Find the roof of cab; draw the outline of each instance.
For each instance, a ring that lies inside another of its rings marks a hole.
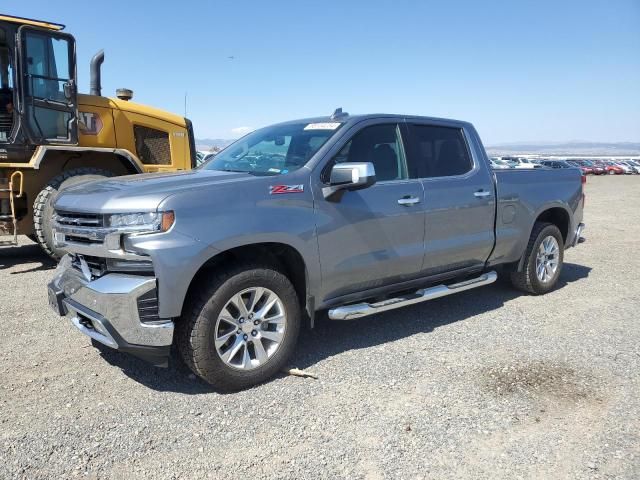
[[[306,118],[287,121],[278,124],[313,123],[357,123],[365,120],[376,119],[387,119],[399,121],[403,120],[410,121],[429,121],[444,124],[466,125],[470,125],[469,122],[453,119],[413,115],[391,114],[382,113],[364,114],[358,114],[352,115],[345,113],[336,118],[332,116],[326,116]]]
[[[45,21],[28,18],[12,16],[10,15],[0,14],[0,22],[9,22],[23,25],[27,25],[39,27],[58,31],[64,29],[65,25],[52,22]]]

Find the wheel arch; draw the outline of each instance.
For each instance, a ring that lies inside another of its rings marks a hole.
[[[571,227],[571,215],[565,205],[557,204],[552,204],[541,208],[537,213],[528,231],[527,242],[537,223],[542,222],[550,223],[558,227],[562,235],[564,244],[566,245]],[[517,270],[519,272],[523,270],[525,257],[524,252],[518,263]]]
[[[53,170],[62,171],[73,168],[86,167],[101,168],[121,175],[143,173],[143,165],[136,155],[126,149],[112,148],[60,146],[40,146],[37,150],[32,161],[33,168],[37,170]]]
[[[566,244],[570,230],[571,216],[567,209],[563,206],[553,206],[543,210],[539,213],[534,221],[534,224],[538,222],[547,222],[557,226],[562,234],[564,243]]]
[[[299,250],[287,243],[275,242],[260,242],[246,244],[220,251],[206,260],[200,267],[192,278],[187,289],[182,308],[183,313],[199,282],[205,281],[210,271],[216,269],[223,268],[227,265],[234,262],[254,262],[258,264],[270,263],[288,277],[295,289],[300,303],[301,309],[307,313],[311,326],[313,326],[314,318],[314,299],[309,293],[309,271],[302,255]]]

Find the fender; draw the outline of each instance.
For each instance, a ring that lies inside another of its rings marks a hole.
[[[136,173],[143,173],[142,163],[136,155],[125,149],[117,148],[91,147],[63,146],[48,146],[42,145],[37,147],[37,148],[30,163],[31,168],[38,170],[45,156],[48,151],[59,151],[82,152],[94,152],[114,154],[121,157],[134,169]]]

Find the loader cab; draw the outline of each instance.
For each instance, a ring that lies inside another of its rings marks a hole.
[[[25,159],[29,157],[28,152],[39,145],[72,145],[78,143],[77,120],[77,91],[75,41],[71,35],[60,32],[63,26],[45,22],[0,15],[0,154],[3,149],[7,160],[20,162],[20,152],[24,152]]]

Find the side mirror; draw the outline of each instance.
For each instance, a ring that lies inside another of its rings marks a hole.
[[[371,162],[357,163],[344,162],[336,164],[332,167],[329,186],[323,188],[323,194],[326,199],[330,199],[333,197],[338,201],[345,190],[358,190],[370,187],[376,182],[375,168]]]

